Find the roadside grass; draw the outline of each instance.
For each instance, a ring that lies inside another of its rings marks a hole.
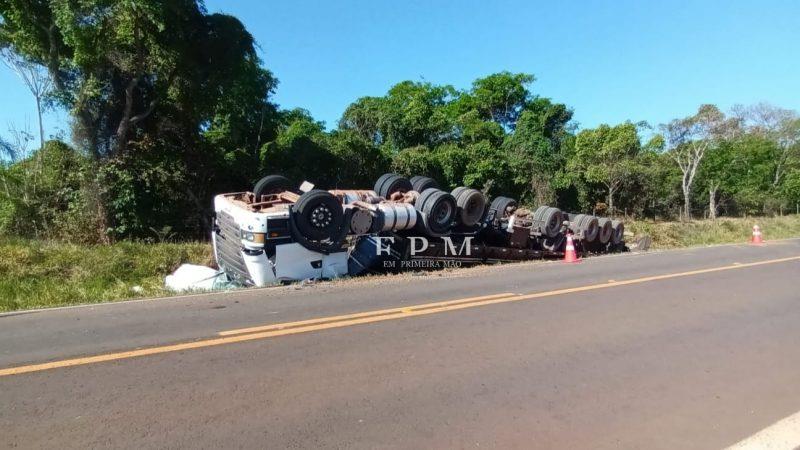
[[[174,243],[154,244],[126,242],[103,246],[91,246],[1,237],[0,242],[0,311],[7,311],[101,302],[115,300],[170,295],[164,288],[164,277],[184,263],[207,265],[213,262],[213,251],[208,243]]]
[[[210,244],[201,242],[152,244],[133,242],[125,242],[104,246],[89,246],[50,241],[41,241],[0,237],[0,312],[101,302],[174,295],[164,288],[164,277],[184,263],[211,265],[213,261],[213,252]],[[760,224],[766,240],[800,237],[800,215],[778,217],[740,218],[721,218],[716,221],[700,220],[687,223],[671,222],[627,221],[626,228],[637,236],[648,234],[652,237],[652,249],[664,249],[730,243],[744,243],[750,239],[753,224]]]
[[[697,220],[690,222],[663,222],[641,221],[626,221],[626,230],[634,232],[635,236],[648,234],[652,237],[652,249],[666,249],[721,244],[748,242],[752,235],[752,228],[756,223],[760,226],[765,240],[769,240],[800,237],[800,215],[789,215],[778,217],[724,218],[720,218],[715,221],[709,220]]]

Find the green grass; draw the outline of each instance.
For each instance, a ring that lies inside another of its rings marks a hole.
[[[707,220],[698,220],[686,223],[676,222],[650,222],[646,221],[626,222],[626,229],[634,232],[636,236],[647,234],[651,236],[653,240],[651,249],[665,249],[720,244],[748,242],[751,237],[753,225],[758,224],[761,228],[765,240],[800,237],[800,214],[780,217],[735,218],[720,218],[715,221]]]
[[[205,243],[176,243],[154,244],[126,242],[103,246],[90,246],[17,239],[0,238],[0,311],[6,311],[100,302],[132,298],[168,295],[164,288],[164,277],[183,263],[208,265],[212,263],[213,257],[211,246]]]
[[[8,311],[170,295],[164,288],[164,277],[184,263],[211,265],[213,258],[211,246],[206,243],[177,243],[155,244],[124,242],[106,246],[90,246],[8,238],[0,238],[0,311]],[[760,225],[767,240],[800,236],[800,215],[772,218],[720,219],[715,222],[706,220],[687,223],[669,222],[656,223],[644,221],[626,223],[627,229],[636,235],[649,234],[653,239],[652,249],[662,249],[728,243],[747,242],[751,235],[753,223]]]

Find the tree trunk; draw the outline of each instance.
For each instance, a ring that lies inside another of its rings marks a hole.
[[[128,133],[130,129],[132,114],[133,116],[133,109],[134,97],[133,99],[134,90],[138,84],[138,77],[134,77],[127,85],[125,91],[125,103],[122,117],[120,120],[116,133],[116,154],[121,154],[126,151],[128,142]]]
[[[689,221],[691,220],[691,204],[690,191],[688,188],[684,187],[683,191],[684,195],[684,210],[683,212],[684,216],[684,220]]]
[[[41,97],[37,96],[36,101],[38,120],[40,140],[40,150],[44,147],[45,138],[44,137],[44,132],[42,112]]]
[[[713,184],[709,189],[709,218],[712,220],[716,220],[717,216],[716,194],[718,188]]]
[[[607,198],[607,202],[609,211],[609,216],[614,216],[614,193],[613,189],[609,189]]]

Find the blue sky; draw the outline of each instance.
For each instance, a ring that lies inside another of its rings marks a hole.
[[[571,106],[582,128],[604,124],[644,120],[656,124],[692,113],[700,103],[714,103],[727,110],[732,104],[766,101],[792,109],[800,109],[800,1],[563,1],[392,1],[370,0],[311,1],[205,0],[209,12],[225,12],[239,17],[259,42],[265,64],[281,80],[275,99],[282,107],[303,107],[333,128],[345,107],[359,96],[384,94],[391,85],[404,79],[421,80],[467,88],[475,78],[503,70],[531,73],[538,77],[532,91]],[[0,134],[4,134],[9,121],[36,126],[33,102],[20,83],[4,67],[0,71]],[[66,114],[50,114],[47,121],[48,134],[66,126]]]

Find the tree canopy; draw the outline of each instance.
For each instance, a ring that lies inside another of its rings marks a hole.
[[[702,105],[694,114],[665,123],[656,131],[642,123],[627,122],[580,129],[569,106],[537,93],[534,74],[501,71],[477,79],[464,88],[413,80],[399,81],[382,95],[354,99],[331,130],[303,109],[281,110],[271,99],[279,83],[259,56],[253,37],[236,17],[208,13],[200,0],[0,0],[0,50],[45,77],[50,87],[36,100],[70,112],[73,146],[54,141],[31,153],[26,139],[0,138],[0,231],[21,234],[53,233],[66,239],[96,241],[123,238],[150,238],[166,226],[181,236],[195,238],[209,235],[213,194],[249,189],[260,176],[278,172],[297,182],[307,179],[324,188],[368,187],[385,171],[436,177],[447,189],[465,184],[493,195],[510,195],[531,206],[550,203],[579,213],[606,210],[611,214],[654,217],[729,214],[780,213],[800,205],[800,118],[796,112],[769,105],[736,106],[728,115],[713,105]]]

